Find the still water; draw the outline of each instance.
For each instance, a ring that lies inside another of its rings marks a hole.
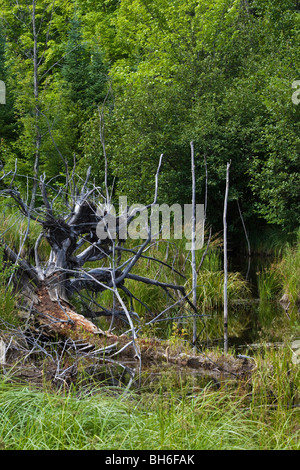
[[[289,307],[288,311],[279,301],[281,298],[275,298],[271,300],[266,300],[259,297],[258,281],[258,277],[260,273],[269,268],[273,261],[272,257],[266,256],[238,257],[231,256],[229,259],[229,271],[234,272],[240,272],[244,278],[248,281],[250,289],[250,296],[246,299],[235,299],[228,307],[229,346],[238,352],[242,353],[253,348],[256,349],[260,344],[267,343],[276,345],[281,342],[290,339],[299,333],[299,326],[298,322],[299,316],[297,309]],[[223,342],[223,306],[211,312],[211,318],[207,321],[206,328],[203,333],[202,344],[207,347],[222,346]]]
[[[270,266],[272,262],[272,257],[253,256],[250,261],[248,257],[229,257],[229,271],[234,272],[240,272],[249,282],[251,293],[248,299],[237,299],[229,305],[228,311],[229,329],[229,349],[235,356],[244,355],[251,355],[253,351],[265,346],[277,348],[285,341],[299,336],[299,312],[295,309],[286,310],[277,299],[267,301],[259,298],[258,279],[259,273]],[[203,370],[197,370],[164,363],[140,364],[140,368],[136,362],[120,363],[116,361],[105,365],[99,372],[99,380],[105,385],[118,389],[134,389],[142,392],[155,390],[159,390],[169,394],[170,390],[180,391],[188,385],[193,394],[209,383],[216,387],[220,387],[222,380],[219,375]],[[208,316],[204,323],[204,328],[197,345],[199,351],[212,349],[217,346],[222,350],[223,346],[223,306],[210,311]]]

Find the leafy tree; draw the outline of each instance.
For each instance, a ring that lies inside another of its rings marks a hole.
[[[90,111],[92,107],[102,102],[105,97],[105,91],[107,80],[107,69],[103,63],[103,55],[96,44],[92,43],[92,47],[83,39],[81,29],[81,22],[76,15],[70,22],[70,28],[66,50],[65,58],[62,70],[62,75],[69,89],[69,97],[74,104],[77,104],[84,110]]]
[[[13,110],[13,105],[10,90],[7,90],[6,99],[6,106],[0,106],[0,120],[1,138],[8,142],[14,139],[15,120]],[[4,58],[5,54],[5,40],[4,36],[0,34],[0,79],[6,83],[7,83],[7,72],[5,66],[5,62]]]
[[[226,161],[231,158],[231,200],[240,199],[245,209],[245,217],[253,221],[260,217],[269,223],[275,223],[289,230],[296,226],[299,220],[297,188],[299,175],[298,111],[291,101],[291,83],[298,77],[299,59],[297,49],[299,24],[296,1],[287,1],[282,9],[282,2],[255,2],[226,0],[198,2],[130,0],[123,0],[114,14],[114,46],[124,54],[115,60],[110,69],[115,97],[115,108],[107,129],[113,168],[118,179],[118,188],[141,200],[147,199],[150,190],[149,186],[160,152],[165,154],[160,195],[165,202],[187,202],[190,198],[190,166],[189,143],[193,138],[197,154],[198,200],[203,202],[205,173],[203,166],[203,154],[207,155],[209,174],[209,220],[216,224],[221,222],[219,215],[223,204]]]
[[[6,36],[5,67],[9,74],[8,86],[16,92],[13,96],[19,135],[15,146],[9,130],[2,151],[9,166],[17,155],[23,172],[32,172],[39,136],[40,144],[38,149],[40,169],[51,176],[64,171],[64,161],[72,162],[75,154],[82,170],[91,164],[94,177],[102,182],[103,143],[99,135],[99,106],[104,105],[106,148],[116,193],[126,193],[132,201],[148,202],[152,194],[152,183],[160,154],[164,153],[159,192],[160,201],[188,203],[191,197],[190,164],[190,140],[194,141],[196,155],[197,201],[204,202],[205,181],[204,154],[208,165],[208,221],[221,229],[226,163],[231,158],[229,214],[231,226],[241,226],[236,201],[240,200],[246,222],[276,224],[288,231],[299,225],[299,107],[292,102],[292,81],[299,79],[299,6],[296,0],[226,0],[185,0],[103,0],[96,2],[89,0],[22,0],[16,4],[9,0],[0,0],[3,21],[2,26]],[[34,4],[38,38],[33,33],[33,8]]]
[[[63,87],[65,95],[70,101],[72,108],[72,123],[74,142],[72,148],[72,152],[76,154],[79,162],[79,168],[85,170],[88,166],[92,166],[93,175],[96,179],[101,173],[99,162],[101,152],[101,143],[96,145],[96,156],[91,155],[95,147],[94,140],[94,134],[96,130],[96,141],[99,141],[99,118],[98,107],[101,107],[106,98],[108,90],[108,68],[104,61],[105,58],[98,45],[94,40],[88,40],[83,38],[82,22],[76,10],[70,22],[70,29],[66,46],[66,55],[62,69],[62,76],[64,80],[64,85]],[[91,122],[94,122],[94,116],[96,116],[96,122],[94,128],[91,128]],[[88,147],[91,143],[92,148]]]
[[[11,90],[14,90],[15,108],[18,118],[18,128],[19,137],[16,143],[16,154],[18,158],[19,170],[35,177],[39,175],[40,169],[45,162],[47,152],[44,147],[44,143],[48,146],[46,135],[49,140],[52,133],[53,121],[49,105],[53,105],[53,100],[59,85],[55,81],[57,74],[57,66],[62,58],[64,38],[66,33],[66,20],[72,6],[71,0],[23,0],[16,3],[10,0],[1,0],[1,24],[5,34],[7,47],[6,56],[6,62],[9,72],[8,82]],[[31,205],[35,204],[36,190],[36,180],[34,178]],[[4,162],[9,166],[13,163],[9,160]],[[55,164],[56,159],[53,152],[52,158]]]

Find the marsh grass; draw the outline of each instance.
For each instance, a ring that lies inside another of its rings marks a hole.
[[[257,369],[252,378],[239,386],[228,381],[217,390],[211,384],[200,387],[186,386],[176,377],[176,385],[159,383],[155,391],[145,391],[125,393],[115,389],[110,390],[95,383],[92,389],[80,389],[80,382],[66,390],[56,391],[46,383],[42,390],[19,384],[5,376],[0,376],[0,448],[15,450],[69,450],[73,449],[92,450],[136,450],[149,449],[153,450],[242,449],[248,450],[263,449],[299,449],[299,366],[291,362],[291,350],[288,346],[279,351],[265,349],[262,354],[256,354]],[[206,332],[212,338],[223,334],[222,317],[216,313],[223,300],[223,273],[218,241],[211,247],[198,276],[198,299],[200,311],[212,314],[206,323]],[[190,263],[180,249],[180,244],[158,243],[148,252],[170,263],[187,277],[186,285],[187,291],[191,280]],[[298,252],[288,248],[280,268],[280,285],[289,285],[289,292],[298,292]],[[157,312],[166,307],[165,293],[145,285],[131,283],[130,288]],[[177,275],[148,260],[141,260],[137,267],[137,273],[167,281],[178,281]],[[248,284],[236,273],[230,273],[228,281],[229,300],[243,299],[249,296]],[[164,334],[177,341],[190,337],[190,323],[171,322],[163,326]],[[239,335],[244,326],[235,315],[230,314],[231,333]],[[100,300],[105,306],[112,305],[111,293],[105,293]],[[277,328],[279,324],[275,323],[271,309],[267,329]],[[0,296],[5,285],[5,269],[2,269],[0,283]],[[135,303],[134,307],[143,318],[145,312],[140,304]],[[2,315],[10,313],[13,307],[4,303]],[[270,282],[270,291],[274,296],[276,274]],[[13,235],[15,241],[20,240],[20,235],[16,229]],[[197,265],[200,261],[203,250],[197,253]],[[33,239],[39,234],[33,228]],[[173,315],[181,312],[177,309]]]
[[[19,213],[15,208],[8,205],[4,202],[0,200],[0,208],[1,212],[0,221],[0,235],[3,240],[17,252],[18,252],[22,245],[21,256],[32,258],[34,245],[40,233],[41,229],[40,225],[34,221],[30,219],[28,234],[24,244],[23,243],[28,227],[28,219]],[[46,259],[50,253],[50,248],[46,240],[43,239],[39,247],[39,254],[42,260]]]
[[[268,347],[265,345],[258,355],[257,353],[255,357],[257,366],[257,370],[253,377],[252,384],[252,403],[256,406],[275,406],[279,414],[284,410],[298,403],[300,398],[299,391],[299,381],[300,373],[299,364],[293,364],[292,357],[291,341],[286,343],[284,347]]]
[[[299,388],[299,364],[294,364],[291,359],[292,355],[291,343],[287,343],[284,347],[278,349],[265,347],[260,353],[255,356],[257,366],[257,370],[251,382],[252,391],[251,396],[251,410],[253,415],[259,415],[259,419],[265,422],[268,426],[272,426],[273,432],[268,434],[266,427],[262,436],[265,442],[266,448],[290,448],[299,449],[300,427],[299,405],[300,401]],[[283,436],[285,440],[285,446],[282,447],[282,440]]]
[[[191,338],[193,321],[191,317],[193,313],[189,305],[184,302],[169,310],[167,316],[169,320],[157,323],[148,324],[152,317],[145,305],[149,308],[154,316],[160,313],[180,298],[175,295],[171,298],[163,289],[133,280],[126,280],[126,286],[134,295],[131,306],[127,296],[120,290],[120,295],[130,308],[140,316],[140,322],[134,321],[141,334],[151,337],[155,336],[164,339],[176,339],[176,332],[179,339],[183,337],[183,330],[185,339]],[[211,241],[206,257],[198,273],[197,304],[199,314],[211,317],[205,320],[205,333],[206,339],[210,340],[214,337],[219,337],[223,335],[223,327],[222,318],[219,311],[223,306],[224,288],[224,274],[222,270],[222,253],[221,249],[222,241],[218,234]],[[192,281],[191,260],[185,248],[186,239],[180,240],[155,240],[145,255],[169,264],[175,271],[151,259],[140,259],[135,267],[134,273],[164,282],[184,285],[187,293],[192,291]],[[229,324],[230,336],[237,337],[247,326],[247,322],[243,316],[242,323],[236,314],[235,302],[251,298],[250,285],[239,272],[230,272],[228,276],[228,299],[231,310]],[[97,296],[96,301],[105,308],[112,309],[113,305],[113,293],[107,290]],[[98,322],[99,327],[105,330],[109,328],[112,319],[100,318]],[[127,240],[126,248],[132,249],[137,248],[141,242],[140,240]],[[205,244],[204,247],[196,252],[196,265],[199,266],[206,248]],[[114,325],[124,330],[129,328],[123,322],[114,320]],[[197,332],[203,331],[204,321],[199,318]],[[74,299],[73,303],[79,311],[84,311],[79,303]],[[123,261],[132,254],[125,252]],[[182,274],[186,279],[178,274]]]
[[[278,272],[274,267],[274,264],[268,269],[266,269],[258,274],[257,279],[259,298],[263,301],[267,301],[276,299],[280,297],[282,290],[282,285],[280,276]]]
[[[295,306],[300,304],[300,232],[299,230],[297,243],[291,245],[288,244],[282,249],[280,257],[269,268],[258,274],[258,283],[259,295],[262,300],[279,300],[284,294],[286,301]]]
[[[224,295],[224,271],[213,271],[206,269],[204,269],[199,272],[197,283],[197,301],[199,309],[212,309],[223,305]],[[233,300],[237,301],[238,300],[249,298],[251,291],[248,283],[239,272],[230,272],[228,275],[227,287],[228,293],[228,302],[232,303]],[[186,285],[188,291],[191,287],[191,279],[189,279]]]
[[[297,418],[297,408],[293,408],[299,398],[297,394],[296,383],[299,377],[299,370],[291,364],[291,353],[288,347],[279,353],[265,349],[263,356],[255,357],[258,367],[251,381],[238,383],[227,380],[218,389],[210,382],[202,388],[188,386],[177,377],[176,384],[171,376],[169,386],[164,375],[164,382],[159,382],[153,391],[141,390],[138,395],[134,391],[125,393],[95,388],[80,394],[80,389],[73,387],[68,391],[38,390],[8,382],[5,378],[0,381],[0,444],[3,449],[44,450],[106,450],[228,450],[299,449],[299,422]]]
[[[300,229],[298,235],[298,239],[297,244],[291,246],[287,246],[284,251],[283,256],[281,262],[277,266],[277,270],[280,276],[282,285],[283,292],[287,297],[292,304],[296,305],[300,305]]]
[[[282,231],[279,227],[275,226],[269,226],[259,230],[260,229],[256,230],[253,226],[249,234],[251,249],[252,254],[279,256],[281,255],[284,246],[288,244],[293,244],[297,238],[297,233],[290,233]],[[245,251],[247,248],[245,244]]]
[[[13,273],[15,269],[10,263],[4,260],[4,250],[2,246],[0,246],[0,295],[1,299],[0,306],[0,318],[6,322],[10,324],[15,326],[19,324],[19,319],[16,313],[16,297],[13,291],[13,285],[9,283],[10,278]],[[0,328],[5,325],[3,322],[0,322]]]

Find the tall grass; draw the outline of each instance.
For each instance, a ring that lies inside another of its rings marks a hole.
[[[94,389],[84,395],[73,389],[65,392],[41,391],[10,383],[3,379],[0,383],[0,446],[4,449],[21,450],[106,450],[212,450],[299,449],[299,426],[297,426],[297,409],[292,407],[297,399],[296,384],[298,370],[291,367],[289,350],[285,350],[280,356],[266,352],[264,358],[256,359],[259,367],[251,383],[244,382],[239,385],[228,381],[217,390],[209,384],[203,388],[191,389],[179,384],[177,389],[171,388],[159,388],[150,393],[146,391],[139,394],[132,393],[125,395],[113,393],[99,389]]]
[[[256,230],[255,228],[252,228],[249,235],[251,248],[251,253],[256,254],[270,256],[280,256],[283,248],[286,244],[293,244],[297,238],[295,233],[289,233],[285,232],[277,226],[271,226]]]
[[[251,384],[252,388],[252,398],[251,409],[254,415],[259,415],[260,420],[270,424],[274,432],[269,434],[264,429],[263,438],[267,448],[279,448],[283,435],[285,440],[285,446],[280,448],[289,448],[300,449],[299,439],[300,435],[299,402],[299,364],[294,364],[291,360],[291,347],[287,342],[286,346],[279,349],[273,348],[267,348],[255,356],[257,365],[257,370],[253,377]]]
[[[266,269],[257,274],[257,279],[259,298],[263,301],[267,301],[274,300],[280,298],[282,290],[282,285],[281,281],[280,276],[277,269],[273,264],[269,269]]]
[[[13,285],[8,283],[13,273],[15,268],[9,262],[5,261],[4,256],[4,250],[2,246],[0,246],[0,296],[1,300],[0,305],[0,318],[6,322],[15,325],[19,324],[19,319],[16,313],[16,299],[15,295],[13,291]],[[4,322],[0,322],[0,330],[4,326]]]
[[[21,256],[30,257],[32,258],[33,251],[36,240],[41,232],[41,228],[39,224],[31,219],[28,226],[28,219],[13,207],[0,200],[0,208],[1,212],[0,221],[0,237],[13,249],[18,253],[20,248],[22,247],[21,252]],[[39,247],[39,254],[42,259],[46,258],[49,254],[50,249],[47,241],[43,239]]]
[[[277,262],[273,263],[270,268],[258,274],[258,285],[260,298],[264,300],[269,300],[280,299],[284,294],[286,301],[295,306],[300,305],[300,231],[299,229],[297,243],[293,244],[294,245],[287,244],[282,250],[280,258]]]
[[[222,306],[224,298],[224,271],[212,271],[204,269],[199,272],[197,283],[197,302],[199,307],[207,310],[213,308]],[[228,303],[232,302],[232,300],[236,300],[248,298],[250,295],[250,289],[247,281],[245,281],[240,273],[236,272],[228,274],[227,288],[228,294]],[[190,278],[186,285],[188,292],[191,286],[191,281]]]
[[[287,297],[290,302],[295,305],[300,305],[300,228],[298,234],[298,239],[297,243],[293,246],[288,246],[284,251],[282,261],[278,264],[277,269],[280,276],[283,289],[283,292]]]

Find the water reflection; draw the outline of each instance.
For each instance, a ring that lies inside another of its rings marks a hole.
[[[271,257],[252,256],[250,264],[248,257],[240,258],[230,258],[230,271],[239,272],[248,277],[251,288],[251,299],[236,299],[229,305],[229,347],[238,354],[246,354],[250,351],[266,343],[275,345],[285,340],[290,340],[298,331],[298,315],[297,308],[290,308],[288,314],[279,301],[272,301],[260,299],[258,295],[258,273],[270,266],[273,261]],[[123,391],[132,390],[138,392],[151,392],[156,389],[168,394],[174,390],[178,391],[188,388],[193,394],[210,384],[214,387],[220,387],[222,383],[222,376],[202,370],[173,366],[169,364],[140,364],[136,361],[122,363],[108,359],[103,365],[97,364],[88,372],[92,380],[96,380],[106,387]],[[223,307],[221,306],[209,312],[209,316],[205,321],[205,327],[197,346],[203,350],[216,347],[223,348]]]
[[[231,302],[228,315],[229,321],[229,347],[247,350],[251,344],[256,344],[262,342],[278,342],[289,339],[299,331],[298,316],[299,314],[296,307],[290,307],[288,312],[283,304],[279,303],[279,298],[275,300],[266,300],[259,297],[258,278],[260,273],[269,268],[274,261],[274,257],[270,256],[262,256],[254,255],[250,261],[248,256],[230,256],[229,261],[230,272],[240,272],[244,277],[248,276],[251,293],[249,299],[236,299]],[[212,311],[209,319],[206,320],[206,326],[203,336],[199,345],[207,348],[218,346],[223,347],[223,307],[221,306]]]

